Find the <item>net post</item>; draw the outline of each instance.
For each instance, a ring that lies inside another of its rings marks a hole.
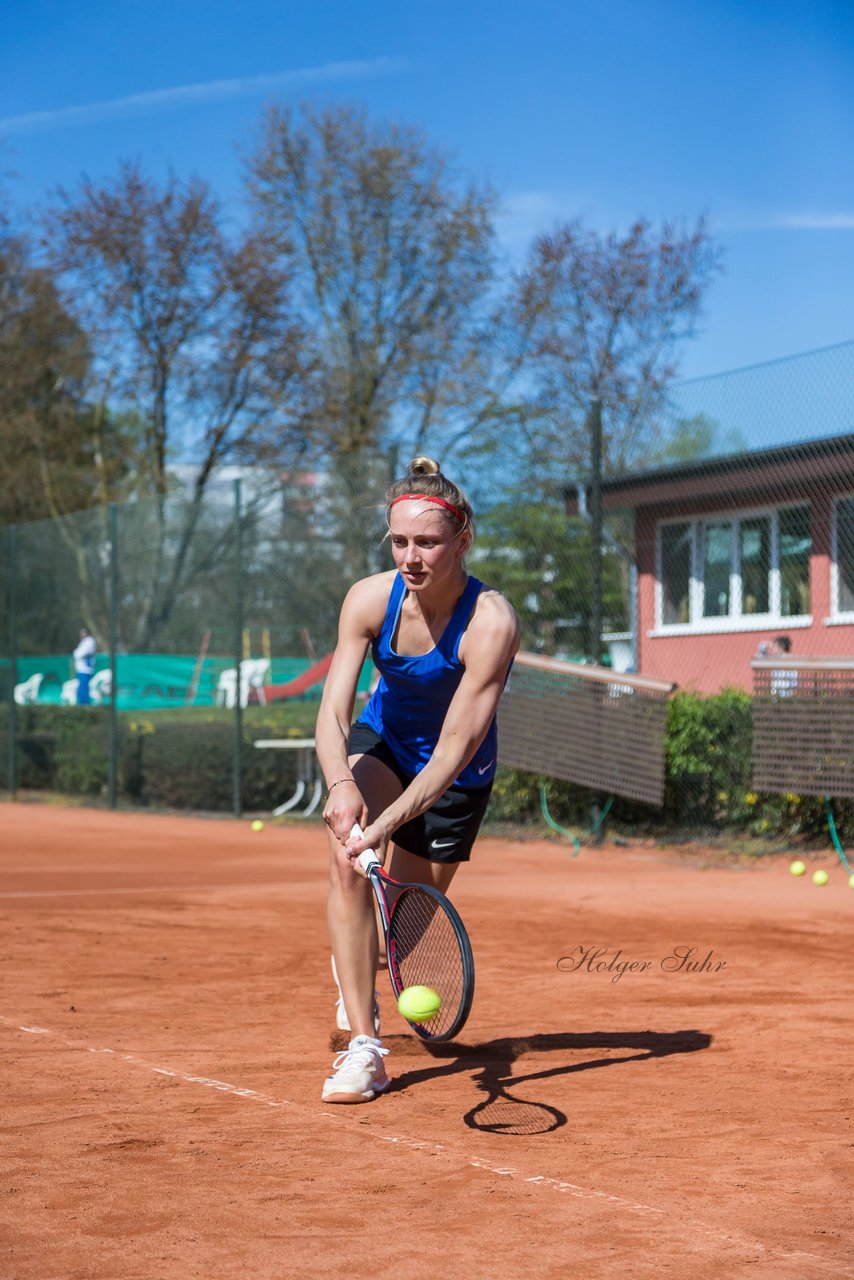
[[[118,628],[117,624],[118,606],[118,516],[116,502],[111,502],[108,507],[108,522],[110,546],[109,627],[110,668],[109,741],[108,802],[111,809],[117,808],[118,734],[117,704],[118,700],[117,655]]]
[[[234,522],[234,624],[235,690],[233,798],[233,814],[239,818],[242,814],[241,782],[242,778],[242,683],[241,678],[243,655],[243,606],[242,583],[242,532],[241,483],[239,477],[233,480]]]
[[[591,594],[590,651],[594,662],[600,665],[602,657],[602,425],[602,407],[600,398],[596,395],[591,401],[588,416],[590,440],[591,475],[590,498],[591,536]]]
[[[9,529],[9,692],[8,789],[12,800],[17,799],[17,707],[15,701],[15,687],[17,680],[17,583],[18,561],[18,532],[16,524],[12,524]]]

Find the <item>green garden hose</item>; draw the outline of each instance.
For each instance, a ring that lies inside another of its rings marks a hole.
[[[577,857],[581,850],[581,845],[578,839],[573,833],[556,822],[551,815],[548,808],[546,787],[545,783],[540,783],[540,798],[542,815],[548,826],[558,834],[571,841],[574,847],[571,856]],[[610,796],[607,802],[593,825],[585,835],[589,836],[594,834],[603,823],[614,801],[614,797]]]
[[[825,795],[824,799],[825,807],[829,829],[834,847],[846,872],[850,875],[854,873],[839,839],[831,806],[831,798]]]

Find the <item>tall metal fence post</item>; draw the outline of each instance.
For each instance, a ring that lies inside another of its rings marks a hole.
[[[233,777],[233,809],[235,817],[240,817],[242,813],[242,713],[241,682],[243,635],[242,543],[241,483],[238,477],[234,482],[234,527],[235,549],[234,553],[235,587],[234,612],[235,616],[234,637],[235,671],[234,766]]]
[[[596,665],[602,662],[603,601],[602,594],[602,550],[603,528],[602,495],[602,401],[598,396],[591,401],[589,416],[591,456],[591,582],[592,596],[591,619],[591,655]],[[594,796],[593,813],[594,845],[601,845],[603,838],[603,806],[606,798],[598,793]]]
[[[109,771],[108,775],[109,807],[114,810],[117,806],[118,732],[117,703],[118,699],[117,660],[116,654],[118,639],[118,517],[116,503],[109,503],[108,520],[110,547],[109,624],[111,691],[109,706]]]
[[[597,397],[591,401],[588,421],[590,434],[591,464],[590,508],[591,522],[591,581],[592,599],[590,631],[591,657],[597,665],[602,659],[602,618],[603,611],[602,594],[602,401]]]
[[[9,729],[8,778],[10,797],[15,800],[17,793],[17,708],[14,697],[17,680],[17,588],[18,554],[17,525],[12,524],[9,531],[9,579],[10,583],[9,598]]]

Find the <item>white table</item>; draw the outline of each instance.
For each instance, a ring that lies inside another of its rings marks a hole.
[[[314,738],[258,739],[254,744],[256,749],[295,750],[300,753],[297,758],[297,776],[296,789],[289,799],[272,810],[273,816],[280,816],[295,809],[310,789],[309,801],[307,806],[293,816],[308,817],[314,812],[320,801],[323,783],[317,767]]]

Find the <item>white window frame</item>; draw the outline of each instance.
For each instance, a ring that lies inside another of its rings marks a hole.
[[[777,627],[789,629],[806,628],[813,624],[812,614],[782,616],[780,611],[781,599],[779,512],[803,506],[812,511],[809,502],[791,502],[778,506],[768,506],[692,516],[671,517],[658,521],[656,527],[656,568],[654,602],[655,614],[654,629],[648,634],[652,637],[762,631]],[[740,574],[738,528],[744,520],[770,516],[771,530],[769,589],[769,612],[742,615],[742,579]],[[690,621],[686,623],[663,623],[664,582],[663,573],[662,538],[666,528],[688,524],[691,529],[691,563],[689,587],[689,605]],[[732,528],[729,592],[729,614],[718,617],[704,617],[703,531],[707,525],[727,523]],[[853,613],[839,617],[839,621],[854,621]]]
[[[840,581],[838,555],[838,512],[840,503],[844,501],[854,501],[854,493],[841,493],[834,496],[832,507],[831,550],[831,616],[824,620],[826,625],[847,625],[854,624],[854,611],[850,610],[846,611],[840,609]]]

